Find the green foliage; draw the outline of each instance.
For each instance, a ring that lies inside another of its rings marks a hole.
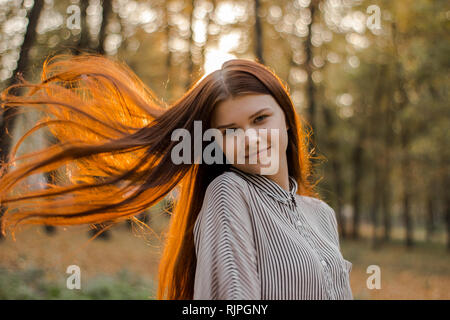
[[[36,268],[26,270],[10,271],[0,267],[0,300],[11,300],[22,299],[26,300],[41,299],[52,299],[107,300],[145,300],[154,298],[154,290],[155,286],[152,282],[142,278],[127,271],[123,270],[114,275],[102,275],[81,281],[81,289],[75,289],[71,290],[66,288],[66,278],[60,278],[57,280],[49,279],[49,275],[46,275],[44,270]]]

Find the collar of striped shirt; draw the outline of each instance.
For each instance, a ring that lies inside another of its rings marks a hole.
[[[295,202],[295,195],[297,191],[298,187],[297,181],[291,176],[289,176],[289,184],[290,190],[289,192],[285,190],[278,184],[264,175],[248,173],[230,165],[229,170],[234,172],[238,174],[242,177],[247,181],[250,182],[267,194],[276,200],[286,204],[290,202]]]

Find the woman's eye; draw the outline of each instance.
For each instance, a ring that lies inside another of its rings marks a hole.
[[[266,115],[260,115],[262,116],[257,116],[259,117],[255,118],[255,121],[259,122],[256,120],[261,119],[258,121],[261,121],[265,118],[269,116]]]

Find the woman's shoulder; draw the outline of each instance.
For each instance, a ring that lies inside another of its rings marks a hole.
[[[219,192],[223,194],[229,193],[233,193],[238,192],[245,196],[246,192],[248,189],[247,185],[247,181],[240,176],[236,173],[232,171],[225,171],[213,179],[209,184],[206,191],[206,194],[215,193]]]
[[[334,209],[325,201],[319,198],[303,195],[297,195],[301,200],[302,202],[307,204],[314,212],[318,214],[326,221],[330,222],[334,224],[336,218]]]
[[[317,201],[319,200],[319,199],[309,196],[296,194],[296,196],[302,200],[303,201],[309,204],[318,203]]]
[[[250,208],[248,198],[247,187],[244,179],[240,177],[235,172],[226,171],[213,179],[207,187],[204,197],[203,203],[196,222],[195,231],[202,220],[215,221],[221,221],[225,220],[230,221],[236,221],[240,224],[248,224]]]
[[[226,171],[215,177],[208,185],[204,197],[202,209],[206,209],[207,207],[221,210],[225,209],[228,211],[237,211],[245,209],[249,210],[249,205],[248,186],[246,181],[236,173],[231,171]]]
[[[298,195],[297,193],[297,197],[301,199],[304,202],[310,205],[320,206],[322,208],[329,211],[333,211],[333,210],[329,204],[323,200],[322,199],[309,196],[305,195]]]
[[[321,199],[308,196],[302,195],[298,197],[300,197],[303,202],[309,205],[316,216],[318,223],[324,227],[332,233],[335,241],[338,242],[337,227],[337,223],[336,214],[333,208],[325,201]]]

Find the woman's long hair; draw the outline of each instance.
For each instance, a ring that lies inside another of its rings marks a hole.
[[[202,205],[206,188],[211,181],[226,170],[229,165],[196,163],[175,165],[171,159],[171,150],[178,142],[171,139],[173,130],[185,128],[194,136],[194,121],[202,120],[202,131],[209,128],[214,107],[229,98],[249,94],[271,94],[284,112],[289,126],[287,156],[289,172],[299,182],[298,194],[318,197],[312,178],[311,155],[308,151],[309,135],[305,130],[282,81],[267,67],[250,60],[236,59],[225,62],[221,69],[206,75],[196,83],[180,98],[169,106],[159,100],[125,63],[95,54],[83,54],[79,56],[61,54],[45,59],[40,83],[33,84],[21,78],[19,83],[4,90],[1,97],[2,108],[17,107],[42,111],[45,117],[22,136],[11,151],[9,158],[0,168],[0,203],[5,209],[1,224],[3,234],[22,224],[67,225],[118,222],[141,213],[161,200],[176,186],[181,191],[175,201],[160,263],[157,299],[192,299],[193,294],[196,259],[193,236],[193,227]],[[16,157],[17,149],[25,138],[43,127],[55,137],[54,143],[46,149]],[[63,169],[67,178],[55,183],[47,183],[44,188],[33,188],[24,182],[32,175],[52,172]],[[10,93],[11,88],[21,88],[27,92],[18,97]]]

